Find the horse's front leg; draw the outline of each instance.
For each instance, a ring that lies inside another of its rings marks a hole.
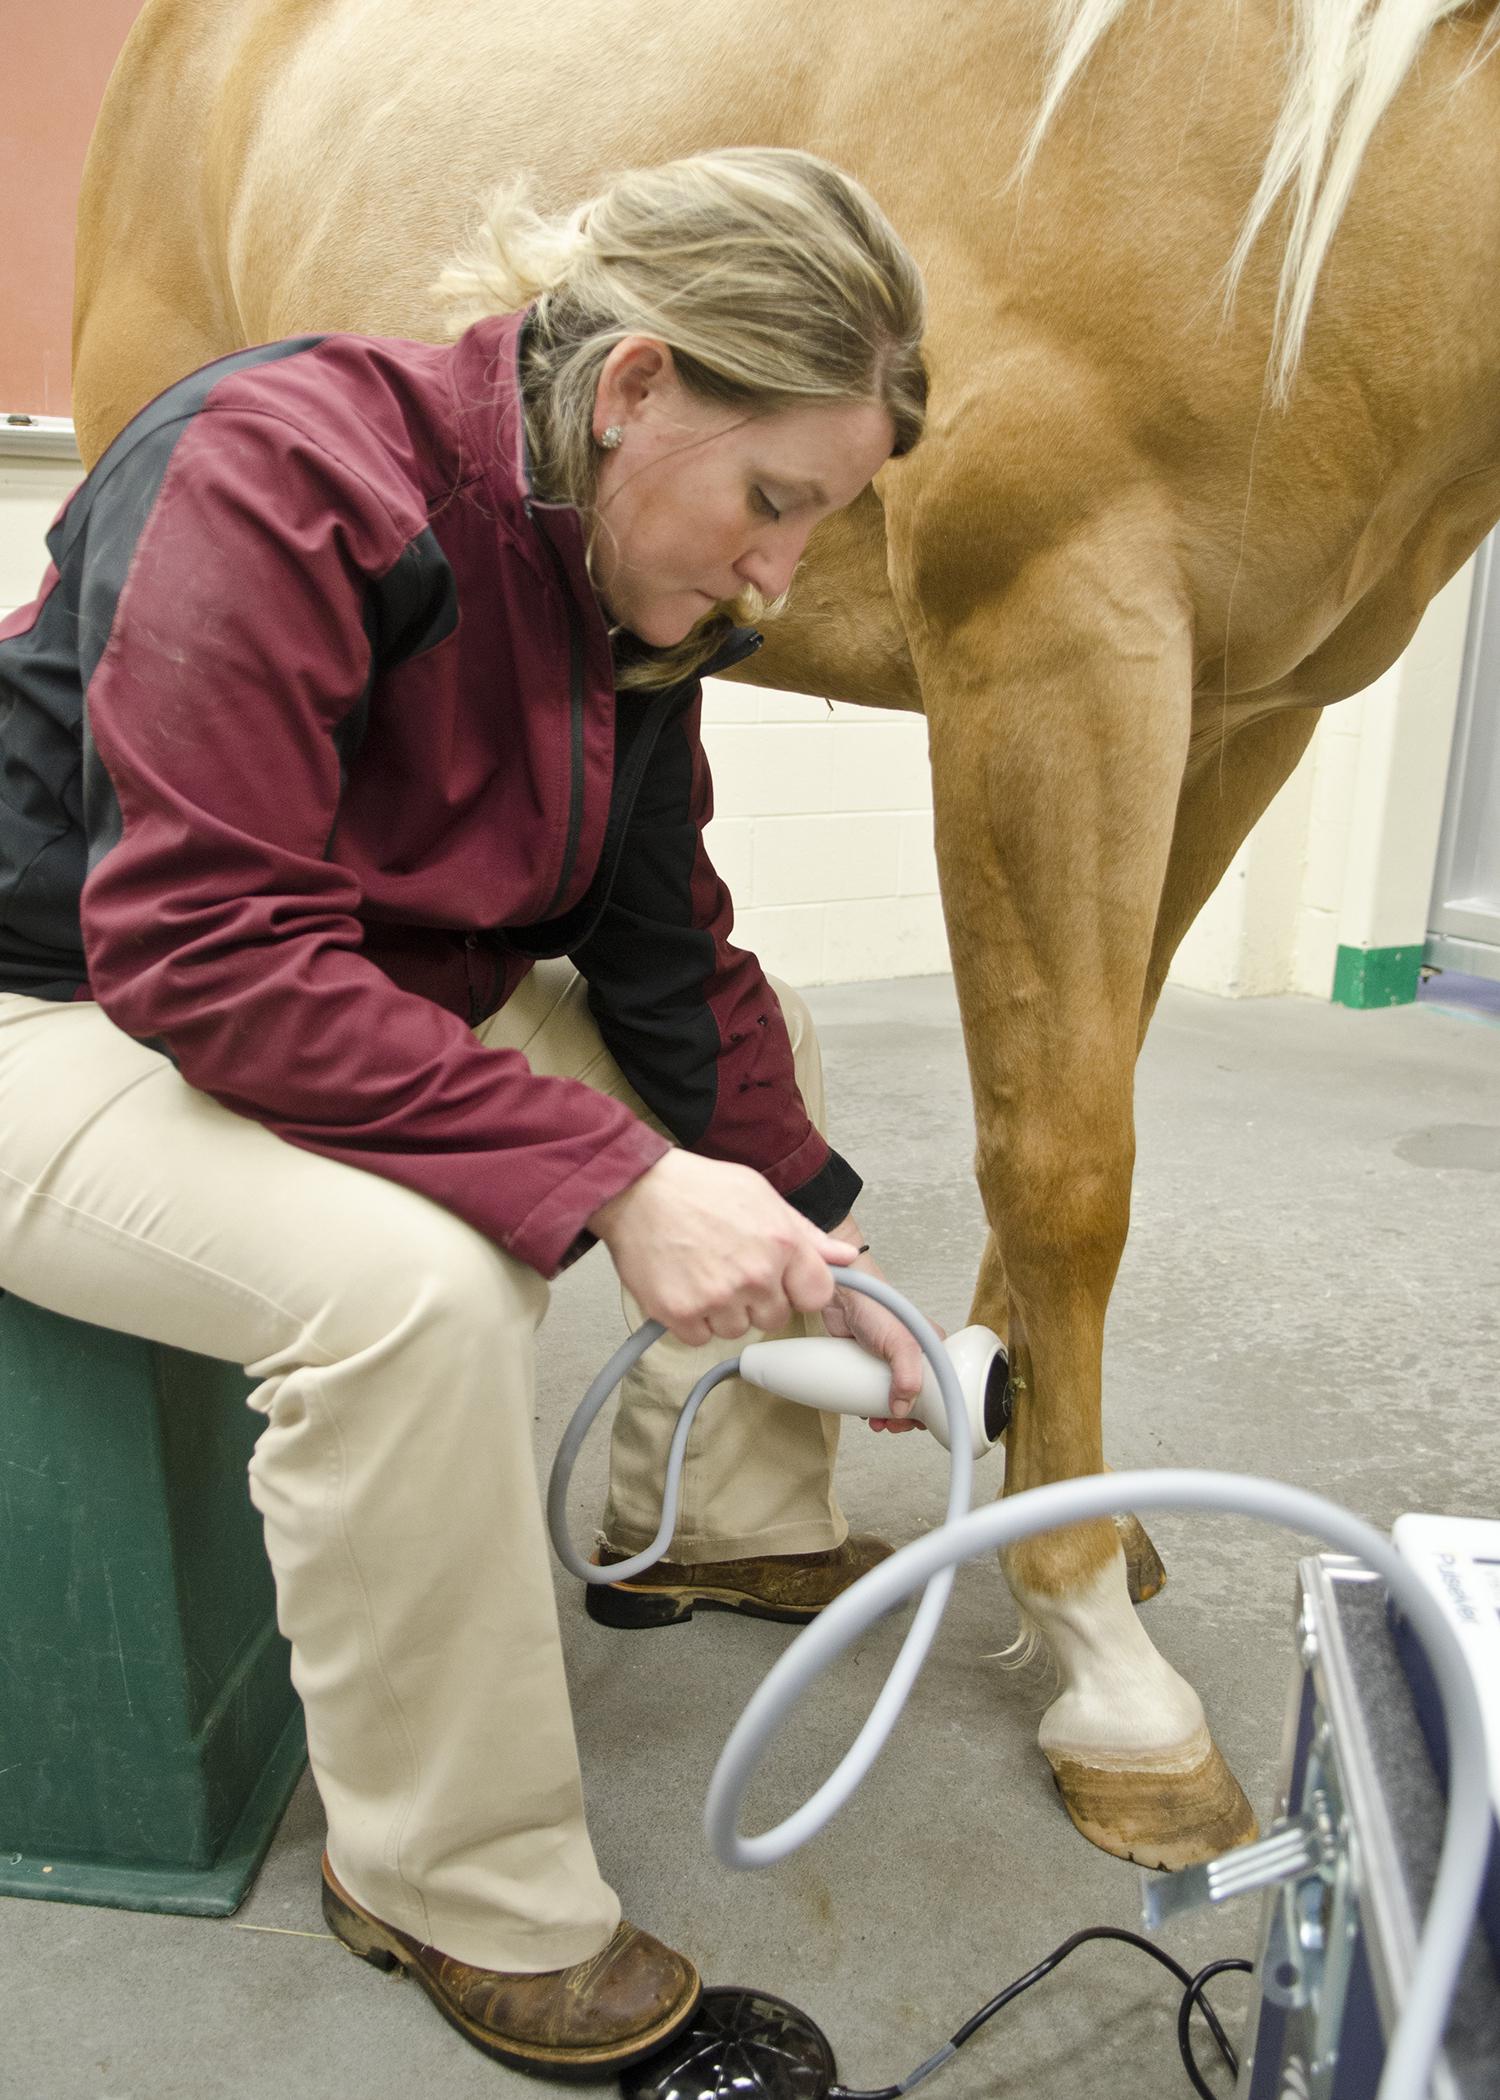
[[[930,590],[913,610],[912,639],[930,723],[940,875],[975,1098],[978,1178],[1000,1259],[987,1260],[973,1318],[1009,1328],[1016,1410],[1008,1441],[1006,1492],[1102,1470],[1100,1360],[1106,1307],[1126,1237],[1133,1161],[1133,1075],[1143,994],[1188,741],[1190,670],[1189,620],[1149,517],[1131,510],[1096,518],[1020,566],[1001,595],[973,604]],[[1104,1849],[1149,1865],[1184,1866],[1254,1835],[1253,1815],[1211,1739],[1197,1695],[1156,1652],[1133,1610],[1116,1527],[1103,1520],[1021,1544],[1005,1560],[1015,1598],[1049,1646],[1062,1686],[1042,1721],[1039,1739],[1076,1826]],[[1006,1303],[989,1303],[989,1290],[1003,1275]]]
[[[1121,1513],[1113,1520],[1125,1559],[1129,1594],[1133,1605],[1147,1602],[1165,1587],[1167,1575],[1155,1545],[1141,1522],[1132,1514]],[[1009,1345],[1008,1316],[1009,1294],[1005,1279],[1004,1266],[994,1231],[987,1232],[973,1302],[990,1310],[985,1323]]]

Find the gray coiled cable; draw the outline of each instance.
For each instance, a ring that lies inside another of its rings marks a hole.
[[[578,1452],[596,1417],[628,1370],[665,1330],[654,1320],[643,1325],[613,1355],[593,1381],[562,1436],[548,1482],[547,1519],[553,1545],[564,1566],[583,1581],[600,1584],[631,1580],[663,1557],[675,1526],[683,1455],[693,1419],[712,1387],[735,1374],[739,1357],[724,1360],[698,1381],[683,1407],[670,1445],[660,1527],[650,1546],[633,1558],[600,1567],[581,1559],[566,1530],[566,1494]],[[785,1822],[757,1838],[733,1841],[746,1854],[729,1863],[762,1866],[787,1855],[824,1827],[856,1789],[884,1745],[925,1660],[951,1591],[955,1570],[946,1566],[933,1574],[885,1684],[857,1738],[821,1788]],[[951,1445],[946,1520],[951,1522],[967,1513],[972,1497],[973,1463],[967,1414],[958,1381],[936,1331],[922,1314],[886,1282],[849,1269],[832,1267],[834,1284],[855,1290],[886,1306],[911,1330],[932,1366],[945,1408]]]
[[[1376,2100],[1420,2100],[1426,2094],[1477,1909],[1490,1843],[1491,1820],[1484,1721],[1463,1652],[1437,1601],[1380,1532],[1322,1497],[1266,1479],[1184,1469],[1114,1473],[1039,1487],[970,1512],[972,1468],[963,1402],[950,1363],[930,1323],[882,1280],[835,1268],[834,1281],[883,1303],[909,1327],[930,1363],[943,1398],[952,1443],[947,1518],[941,1529],[896,1551],[834,1600],[797,1636],[751,1697],[728,1739],[710,1782],[703,1819],[708,1842],[721,1863],[734,1868],[762,1867],[785,1857],[823,1828],[854,1791],[882,1748],[930,1647],[959,1563],[1085,1520],[1147,1510],[1210,1510],[1247,1516],[1316,1538],[1356,1557],[1383,1578],[1423,1644],[1440,1690],[1450,1747],[1449,1807],[1439,1865],[1408,1998],[1387,2054]],[[920,1589],[922,1600],[889,1677],[857,1739],[820,1790],[771,1831],[745,1838],[737,1828],[741,1806],[762,1757],[800,1697],[879,1619]],[[662,1558],[673,1531],[686,1435],[704,1397],[737,1369],[738,1357],[717,1366],[694,1386],[672,1439],[661,1526],[651,1546],[635,1558],[600,1568],[580,1560],[566,1536],[565,1505],[568,1480],[586,1431],[627,1370],[665,1329],[650,1321],[618,1349],[592,1384],[564,1434],[550,1477],[547,1508],[553,1543],[566,1568],[587,1582],[625,1581]]]

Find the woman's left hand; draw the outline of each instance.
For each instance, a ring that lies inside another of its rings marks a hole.
[[[821,1316],[829,1335],[853,1340],[870,1354],[891,1364],[891,1416],[871,1418],[870,1425],[873,1430],[908,1431],[926,1426],[909,1418],[910,1410],[921,1387],[926,1360],[914,1337],[901,1321],[882,1305],[854,1290],[838,1289]],[[851,1216],[832,1236],[860,1246],[865,1237]],[[867,1252],[847,1266],[867,1275],[889,1281]],[[938,1335],[944,1338],[944,1330],[934,1322]]]

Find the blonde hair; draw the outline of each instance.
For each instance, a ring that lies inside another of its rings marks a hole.
[[[907,453],[922,435],[928,382],[920,348],[926,302],[917,266],[864,187],[813,154],[778,147],[714,151],[622,175],[598,196],[555,218],[532,208],[525,176],[495,191],[476,231],[433,288],[455,334],[478,319],[532,305],[522,372],[527,434],[538,493],[581,510],[592,547],[596,535],[594,410],[599,374],[613,346],[630,335],[650,336],[669,346],[682,384],[699,396],[755,416],[819,402],[879,404],[892,418],[895,455]],[[637,652],[618,666],[621,686],[662,687],[687,675],[712,654],[732,625],[773,616],[778,607],[749,592],[709,617],[676,649]]]

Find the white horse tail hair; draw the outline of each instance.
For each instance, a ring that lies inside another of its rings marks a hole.
[[[1291,223],[1279,281],[1270,373],[1272,396],[1281,405],[1289,398],[1322,268],[1377,125],[1415,64],[1428,35],[1447,17],[1472,10],[1472,0],[1290,0],[1290,49],[1281,109],[1257,189],[1225,273],[1226,312],[1257,240],[1283,193],[1291,199]],[[1059,106],[1110,30],[1134,0],[1053,0],[1047,85],[1016,171],[1022,181],[1039,152]],[[1493,7],[1472,63],[1475,68],[1500,49],[1500,7]],[[1237,5],[1239,0],[1209,0],[1209,4]]]

